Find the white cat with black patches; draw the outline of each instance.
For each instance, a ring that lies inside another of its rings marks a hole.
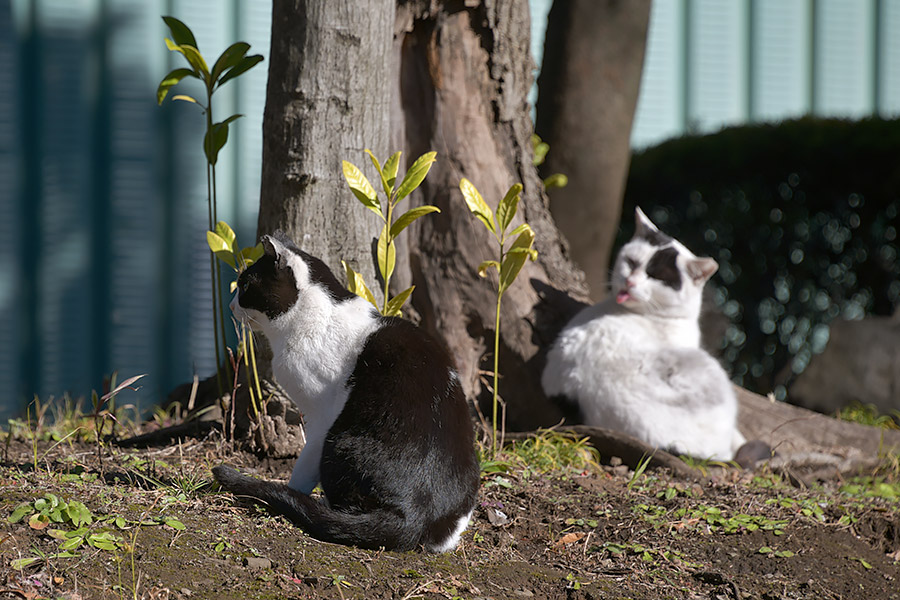
[[[635,217],[637,229],[632,239],[619,250],[612,275],[612,297],[581,311],[567,324],[549,352],[541,383],[547,396],[577,404],[586,424],[622,431],[650,445],[693,457],[730,460],[745,440],[736,427],[737,400],[729,378],[717,361],[700,347],[699,319],[703,286],[719,267],[712,258],[698,258],[679,242],[660,232],[638,207]]]
[[[455,547],[472,514],[480,479],[469,411],[450,355],[438,342],[405,319],[381,317],[367,301],[345,290],[322,261],[301,251],[282,232],[262,239],[266,254],[239,277],[238,290],[230,306],[235,315],[266,335],[273,351],[273,373],[305,417],[307,440],[287,485],[250,478],[225,465],[212,469],[221,486],[235,494],[254,497],[285,516],[319,540],[374,549],[449,551]],[[319,502],[308,495],[319,482],[328,502]]]

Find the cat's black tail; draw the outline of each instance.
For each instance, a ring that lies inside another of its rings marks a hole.
[[[273,511],[284,515],[311,536],[322,541],[355,546],[368,549],[412,550],[422,543],[416,527],[411,528],[399,514],[381,508],[365,513],[351,513],[334,510],[307,495],[290,488],[285,484],[255,479],[242,474],[230,467],[222,465],[211,469],[215,478],[223,488],[238,496],[248,496],[260,501]]]

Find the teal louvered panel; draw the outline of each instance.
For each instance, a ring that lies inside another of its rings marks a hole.
[[[879,83],[877,93],[877,106],[881,115],[887,117],[895,117],[900,114],[900,35],[896,34],[900,31],[900,0],[881,0],[881,13],[878,17],[879,37],[879,50],[878,71]]]
[[[689,87],[688,128],[710,132],[746,120],[748,112],[748,95],[747,58],[748,46],[746,20],[748,9],[747,0],[733,0],[725,3],[720,0],[692,0],[687,18],[691,21],[688,28],[690,34],[688,55],[690,79],[685,83]]]
[[[159,185],[158,149],[163,139],[157,132],[161,115],[155,101],[155,80],[160,78],[159,72],[153,72],[146,58],[162,41],[156,30],[162,3],[142,0],[109,0],[106,9],[106,108],[108,112],[108,157],[107,182],[110,199],[106,255],[109,289],[104,320],[107,333],[104,372],[119,371],[119,380],[139,374],[147,374],[137,395],[130,394],[126,400],[146,407],[157,399],[162,390],[163,374],[157,349],[164,340],[159,326],[163,269],[159,247],[165,241],[163,188]]]
[[[90,121],[92,93],[90,62],[96,58],[96,48],[90,35],[98,14],[98,2],[73,2],[69,0],[45,0],[39,3],[36,18],[40,58],[39,72],[29,75],[40,77],[42,88],[42,104],[38,107],[42,128],[40,140],[41,154],[40,206],[37,214],[39,231],[37,241],[42,246],[37,275],[38,312],[37,335],[41,378],[37,390],[41,396],[57,395],[66,390],[76,393],[91,388],[93,331],[91,306],[98,292],[98,282],[92,280],[91,257],[92,236],[96,234],[91,217],[93,196],[90,149],[94,141]]]
[[[753,40],[751,105],[752,109],[751,118],[755,120],[776,120],[798,117],[808,112],[810,95],[809,89],[811,58],[811,4],[806,0],[753,0]]]
[[[874,106],[873,89],[873,49],[874,1],[818,0],[816,9],[815,70],[814,113],[824,116],[839,116],[859,118],[871,114]]]
[[[11,316],[25,314],[23,290],[21,251],[27,247],[22,236],[22,214],[19,198],[22,192],[20,175],[22,166],[17,140],[20,135],[19,122],[16,116],[19,112],[17,72],[20,56],[17,46],[10,0],[0,0],[0,183],[0,257],[0,314],[5,315],[0,321],[0,388],[0,423],[13,414],[13,408],[24,395],[19,375],[23,366],[17,353],[9,353],[9,349],[14,349],[19,346],[23,330],[23,319]]]
[[[641,81],[641,86],[632,133],[632,146],[642,147],[664,138],[677,135],[685,129],[685,31],[684,22],[686,0],[656,0],[652,4],[647,45]]]
[[[182,63],[162,43],[168,33],[159,16],[170,13],[184,20],[196,33],[202,50],[212,60],[228,45],[244,36],[258,53],[268,54],[270,3],[209,0],[0,0],[0,174],[5,184],[0,192],[0,250],[12,260],[0,262],[0,306],[23,317],[0,322],[0,387],[16,391],[0,399],[0,413],[19,412],[34,391],[46,398],[67,392],[81,397],[102,386],[102,377],[117,369],[122,377],[148,372],[141,391],[127,399],[147,409],[175,385],[189,380],[195,371],[205,376],[215,370],[209,283],[205,163],[202,151],[204,118],[197,106],[169,101],[157,108],[154,93],[161,76]],[[218,160],[220,218],[235,224],[248,244],[255,235],[261,156],[261,127],[267,63],[222,89],[214,111],[217,121],[236,111],[246,115]],[[179,86],[179,92],[199,94],[199,87]]]

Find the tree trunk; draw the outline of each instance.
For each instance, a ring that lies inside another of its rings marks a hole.
[[[468,396],[484,400],[489,394],[484,383],[492,370],[496,278],[479,279],[476,268],[484,260],[498,257],[499,248],[486,229],[470,213],[458,188],[462,176],[473,182],[493,209],[512,184],[520,181],[524,187],[515,226],[524,219],[535,229],[539,260],[526,264],[514,285],[504,294],[501,315],[500,394],[508,403],[508,424],[513,430],[554,424],[560,415],[545,399],[540,389],[541,349],[547,347],[571,315],[572,306],[565,292],[584,293],[581,274],[567,258],[565,246],[549,214],[541,183],[532,162],[532,128],[526,96],[532,82],[529,43],[530,18],[526,1],[510,0],[442,4],[436,9],[430,1],[402,3],[397,12],[393,55],[395,92],[392,126],[392,144],[405,149],[410,160],[431,148],[438,152],[438,160],[414,201],[440,206],[442,213],[419,221],[407,239],[408,281],[397,280],[398,290],[408,283],[417,285],[412,302],[425,328],[442,337],[455,355]]]
[[[542,177],[559,171],[569,177],[567,187],[550,191],[550,206],[553,216],[570,245],[572,258],[584,270],[592,298],[596,301],[605,297],[610,257],[621,214],[621,204],[630,158],[630,136],[639,90],[650,11],[650,0],[555,0],[549,14],[542,69],[539,79],[536,132],[550,145],[550,151],[541,169]]]
[[[422,326],[444,340],[456,358],[466,393],[474,399],[487,397],[483,370],[491,370],[496,280],[478,278],[478,263],[497,256],[498,249],[487,231],[469,212],[458,188],[461,177],[470,178],[493,208],[513,182],[524,186],[516,224],[525,219],[536,231],[537,262],[527,264],[503,298],[500,393],[509,403],[509,427],[518,429],[553,424],[560,416],[540,392],[539,350],[547,346],[578,305],[568,294],[585,295],[581,272],[571,264],[548,211],[542,185],[532,164],[531,123],[526,95],[532,81],[529,48],[529,14],[526,0],[493,0],[457,2],[410,0],[398,4],[370,1],[347,10],[343,1],[273,3],[273,35],[264,134],[264,159],[259,234],[280,227],[337,271],[341,258],[354,262],[372,284],[371,246],[379,225],[351,194],[341,176],[340,158],[358,164],[373,182],[376,175],[361,151],[370,147],[382,160],[395,150],[404,150],[400,175],[422,152],[437,150],[437,161],[422,186],[403,203],[402,211],[419,204],[434,204],[443,211],[416,221],[398,240],[398,268],[392,280],[393,293],[415,283],[410,312]]]
[[[378,218],[368,210],[362,210],[342,177],[341,162],[342,158],[362,167],[370,162],[363,149],[369,148],[377,155],[384,155],[388,148],[390,112],[389,80],[394,3],[387,0],[279,0],[273,3],[270,61],[263,127],[263,163],[258,231],[259,236],[280,228],[291,234],[300,247],[323,260],[337,271],[344,259],[369,280],[374,282],[374,263],[370,260],[372,233],[378,225]]]

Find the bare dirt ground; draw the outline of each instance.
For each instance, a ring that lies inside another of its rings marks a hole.
[[[675,598],[720,600],[809,598],[870,600],[900,598],[900,469],[896,455],[885,457],[884,468],[800,489],[766,468],[752,472],[703,464],[688,477],[657,469],[636,474],[625,466],[547,467],[513,461],[484,475],[477,511],[457,551],[442,555],[367,551],[316,542],[282,518],[211,488],[209,468],[223,461],[265,478],[288,478],[292,463],[236,452],[214,431],[208,438],[137,450],[105,446],[99,459],[96,444],[75,440],[30,442],[6,437],[0,470],[0,598],[206,598],[523,599]]]

